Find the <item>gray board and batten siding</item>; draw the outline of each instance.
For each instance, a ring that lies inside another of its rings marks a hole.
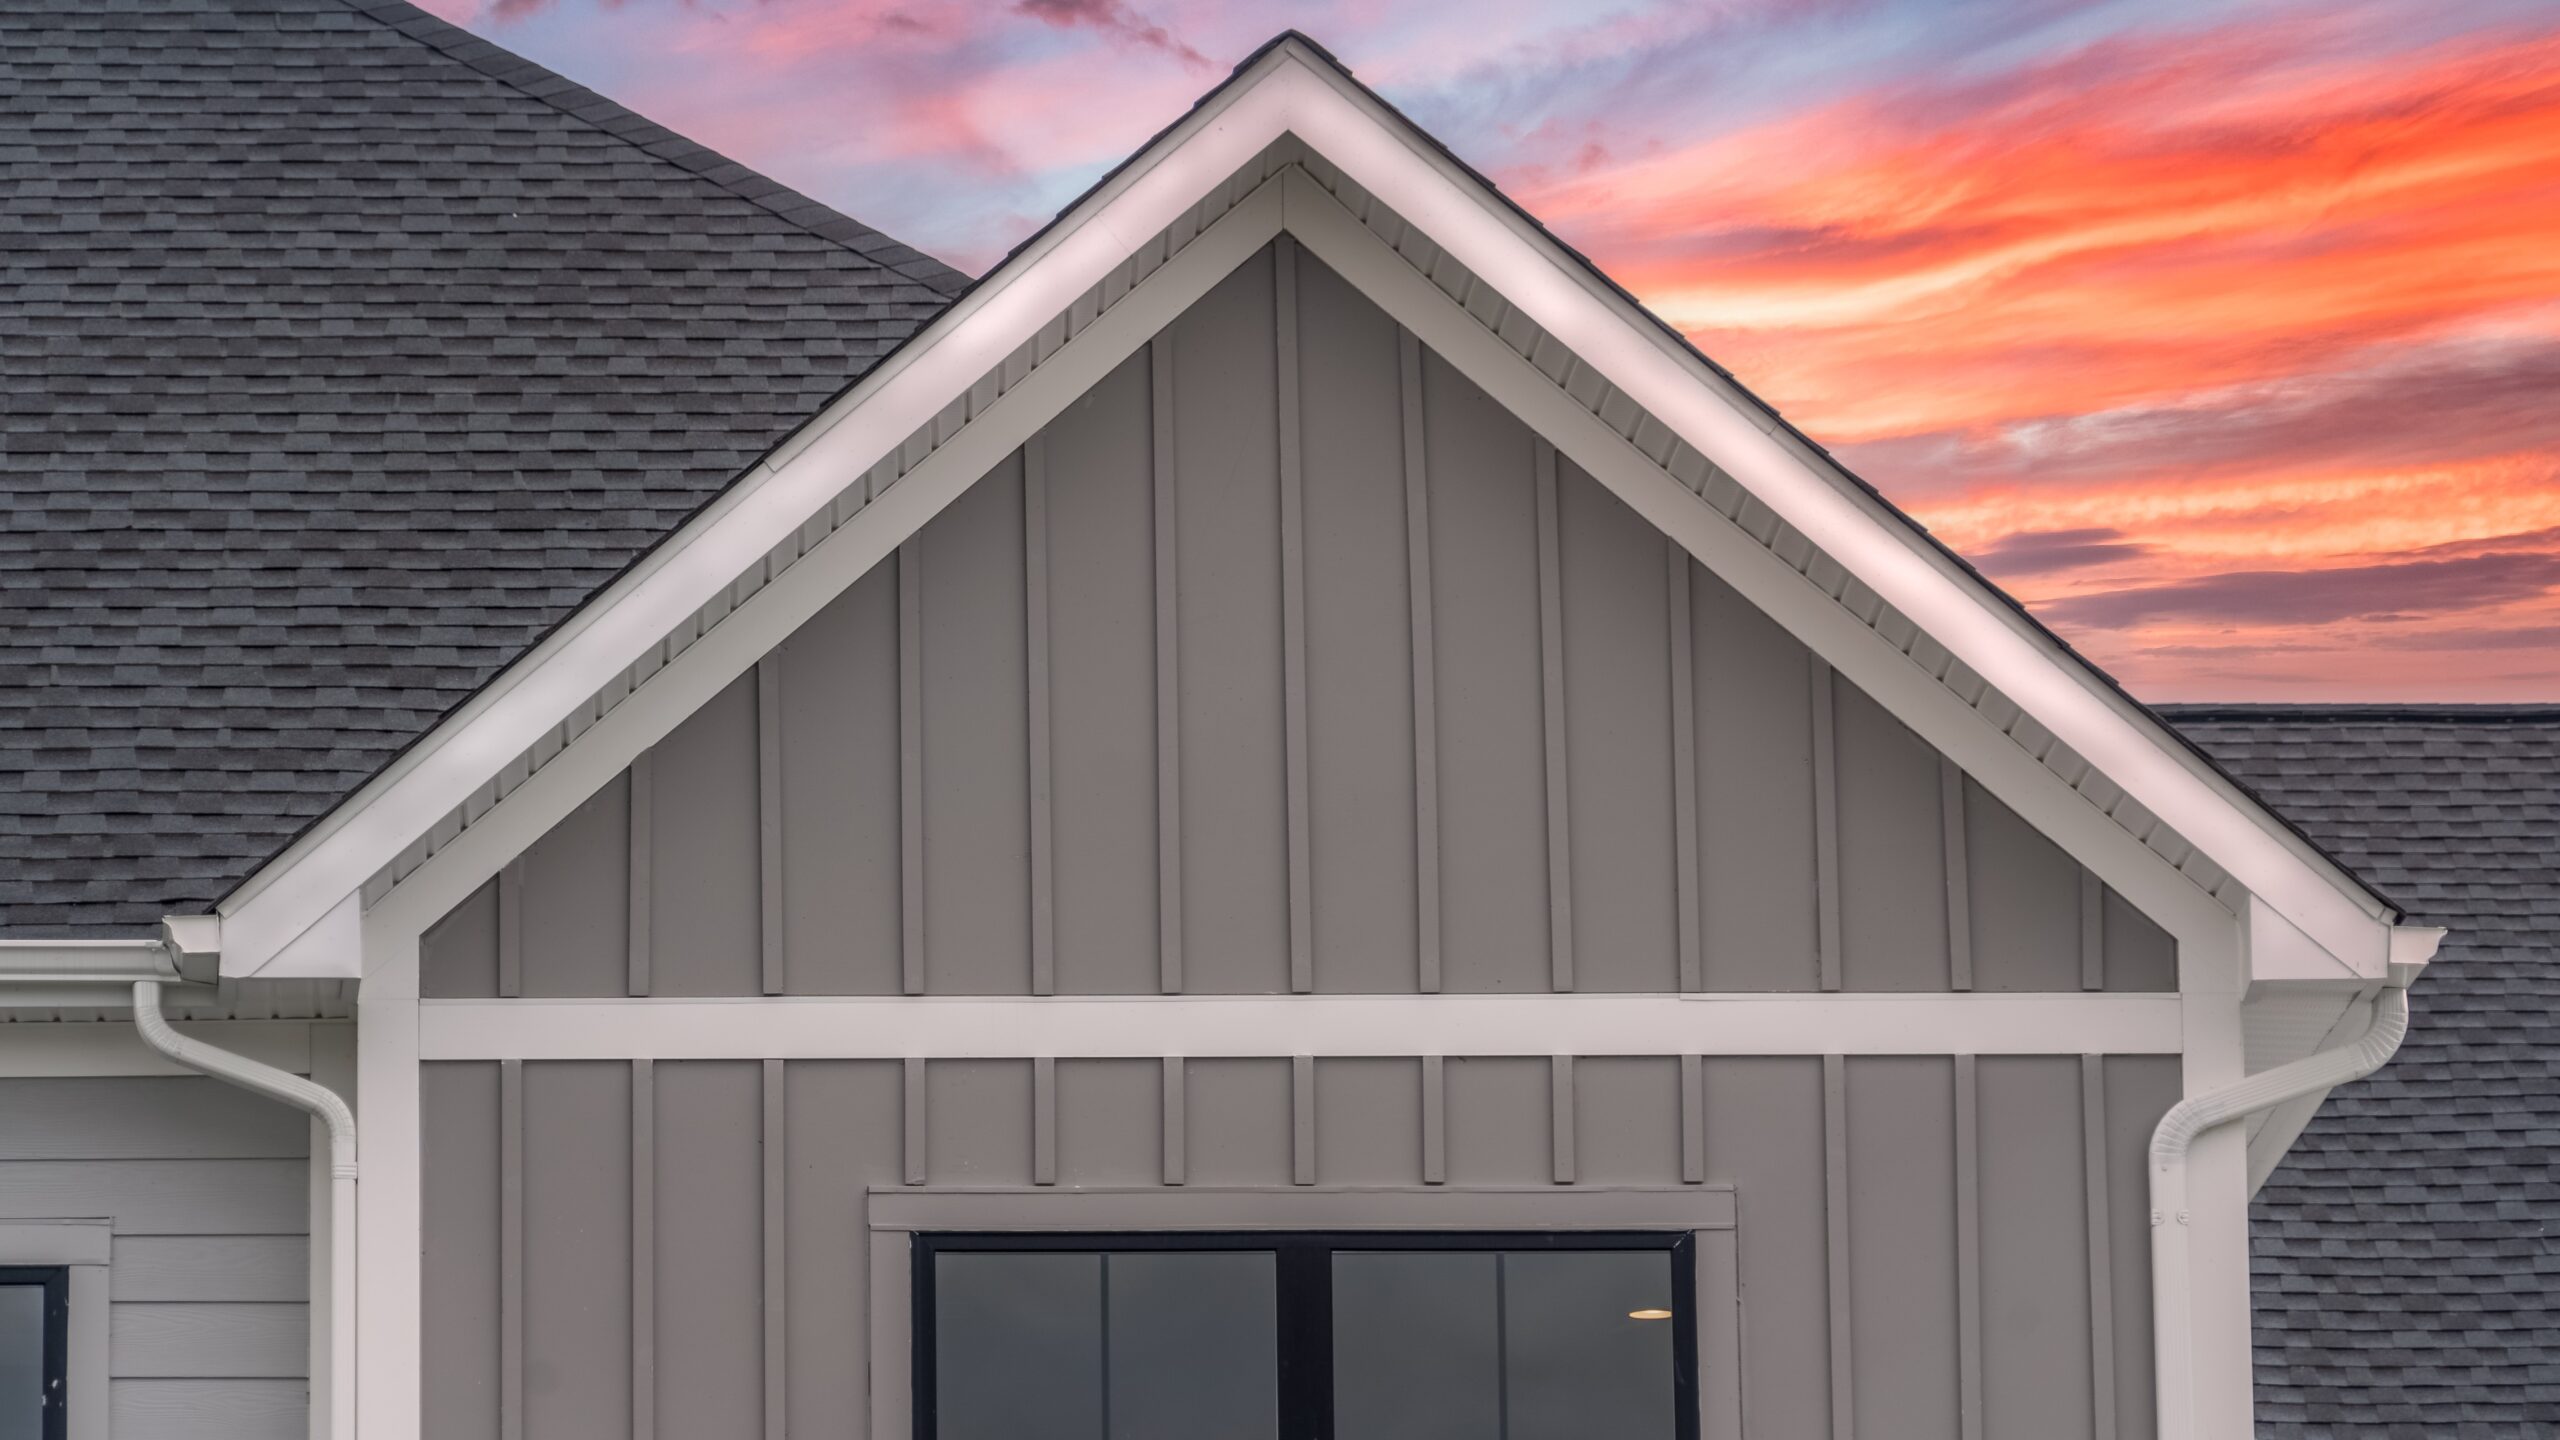
[[[105,1221],[109,1230],[107,1405],[113,1440],[297,1440],[308,1433],[308,1121],[302,1113],[207,1077],[80,1077],[0,1079],[0,1228],[16,1221]]]
[[[1325,269],[1283,241],[1252,259],[762,662],[616,778],[429,934],[420,984],[428,998],[901,994],[1673,991],[2167,991],[2176,988],[2172,939]]]
[[[1254,257],[816,618],[464,903],[425,939],[421,993],[434,998],[882,994],[2173,990],[2172,940],[1287,239]],[[1739,1392],[1749,1436],[2132,1440],[2153,1433],[2144,1144],[2180,1085],[2176,1056],[1291,1058],[436,1062],[425,1066],[425,1433],[433,1440],[868,1434],[873,1326],[906,1323],[906,1296],[874,1294],[867,1207],[909,1187],[1478,1190],[1732,1187],[1741,1309]]]

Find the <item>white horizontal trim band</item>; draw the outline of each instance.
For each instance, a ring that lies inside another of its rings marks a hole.
[[[1102,1187],[1021,1191],[914,1187],[874,1188],[868,1197],[868,1225],[873,1231],[1082,1232],[1410,1230],[1730,1230],[1735,1224],[1735,1194],[1728,1186],[1542,1188],[1515,1189],[1424,1187]]]
[[[425,1000],[419,1006],[420,1059],[722,1059],[1509,1055],[2166,1054],[2181,1050],[2181,1004],[2176,994],[1753,995],[1416,995],[1044,997],[900,997],[548,1000]]]

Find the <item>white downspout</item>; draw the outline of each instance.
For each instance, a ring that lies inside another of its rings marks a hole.
[[[352,1440],[355,1435],[357,1136],[355,1116],[342,1096],[310,1080],[178,1034],[163,1016],[159,1005],[160,980],[139,980],[132,985],[136,1027],[147,1044],[179,1065],[300,1108],[322,1119],[330,1136],[329,1254],[325,1258],[330,1285],[331,1314],[328,1436],[333,1440]]]
[[[2280,1104],[2368,1076],[2390,1059],[2405,1037],[2409,1014],[2406,988],[2392,986],[2376,997],[2373,1019],[2361,1038],[2177,1103],[2161,1119],[2151,1142],[2149,1172],[2158,1440],[2194,1440],[2200,1433],[2194,1412],[2194,1373],[2186,1322],[2190,1269],[2188,1159],[2193,1143],[2203,1132]]]

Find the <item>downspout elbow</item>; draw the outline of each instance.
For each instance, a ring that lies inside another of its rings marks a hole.
[[[2409,1016],[2406,989],[2390,988],[2377,997],[2372,1023],[2356,1041],[2318,1053],[2178,1103],[2163,1116],[2153,1135],[2149,1154],[2155,1169],[2183,1164],[2196,1138],[2207,1130],[2306,1095],[2369,1076],[2391,1058],[2405,1037]]]
[[[351,1180],[357,1176],[357,1126],[351,1107],[336,1092],[305,1078],[176,1033],[160,1009],[160,981],[143,980],[134,982],[134,1012],[137,1029],[148,1046],[183,1067],[287,1103],[321,1118],[330,1135],[332,1179]]]

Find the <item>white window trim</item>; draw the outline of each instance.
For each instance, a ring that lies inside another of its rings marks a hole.
[[[108,1281],[112,1247],[112,1222],[105,1219],[37,1219],[0,1221],[0,1266],[59,1267],[66,1268],[68,1318],[65,1361],[67,1440],[109,1440],[109,1404],[110,1287]]]
[[[1739,1440],[1744,1435],[1735,1193],[1725,1186],[1501,1189],[1274,1187],[1154,1188],[988,1192],[944,1187],[877,1188],[869,1192],[865,1220],[870,1233],[870,1435],[901,1437],[913,1431],[913,1241],[920,1231],[1137,1233],[1400,1230],[1446,1234],[1535,1230],[1591,1232],[1689,1230],[1695,1245],[1700,1440]]]

